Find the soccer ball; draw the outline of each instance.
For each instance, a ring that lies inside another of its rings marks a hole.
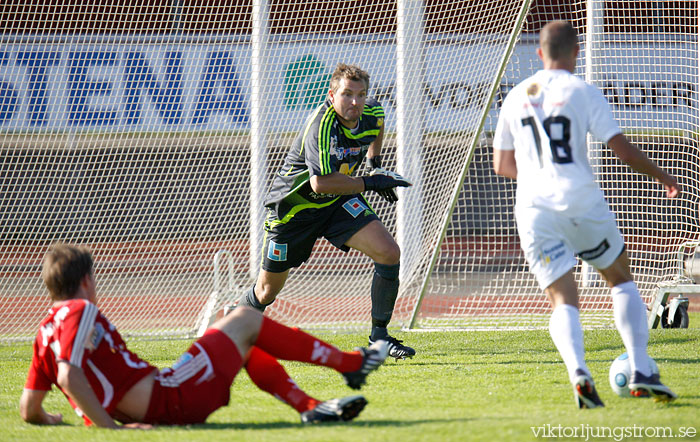
[[[632,397],[628,386],[631,376],[631,371],[629,357],[627,353],[625,352],[613,361],[610,367],[609,374],[609,380],[612,390],[619,396],[625,398]],[[658,367],[653,358],[649,357],[649,363],[654,374],[659,373]]]

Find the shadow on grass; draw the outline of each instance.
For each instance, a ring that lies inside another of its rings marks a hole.
[[[482,418],[454,418],[452,419],[431,419],[409,420],[381,420],[367,421],[345,422],[334,422],[315,425],[305,425],[301,423],[285,422],[275,422],[253,423],[238,422],[226,423],[208,423],[197,425],[193,425],[189,428],[195,429],[210,430],[261,430],[280,429],[303,428],[315,428],[352,427],[375,428],[399,426],[404,427],[411,425],[419,425],[436,423],[445,424],[474,421]]]
[[[498,360],[476,361],[452,362],[414,362],[410,363],[410,366],[424,367],[435,366],[452,366],[456,367],[467,366],[480,366],[503,365],[508,365],[512,364],[525,365],[554,364],[561,364],[562,360],[526,360]]]
[[[425,367],[452,366],[456,367],[467,366],[509,365],[514,364],[526,366],[529,365],[550,365],[563,364],[562,359],[551,359],[547,360],[541,359],[536,360],[519,359],[515,360],[496,360],[474,361],[470,360],[462,362],[421,362],[413,361],[403,363],[408,367]],[[690,364],[700,364],[700,358],[677,358],[659,357],[654,359],[658,362],[667,363]],[[600,363],[604,364],[613,362],[611,359],[607,359],[587,357],[586,360],[587,363]],[[586,354],[594,353],[591,351],[587,351]]]
[[[683,400],[697,400],[700,396],[694,395],[693,396],[687,395],[680,395],[679,398],[672,402],[665,404],[661,405],[671,408],[685,408],[689,407],[693,408],[697,408],[697,405],[695,403],[691,403],[683,402]]]

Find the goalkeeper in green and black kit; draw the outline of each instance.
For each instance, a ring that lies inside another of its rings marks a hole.
[[[265,202],[268,212],[265,227],[262,268],[256,283],[239,301],[239,305],[246,305],[262,311],[273,302],[283,287],[291,268],[299,266],[308,259],[317,238],[324,237],[336,247],[346,252],[352,248],[360,251],[372,259],[375,267],[371,290],[372,312],[372,329],[370,343],[380,339],[389,341],[389,355],[398,359],[415,356],[415,350],[388,335],[387,327],[392,315],[399,287],[399,270],[400,248],[362,195],[364,191],[374,191],[391,203],[397,202],[396,187],[406,187],[412,184],[404,177],[381,168],[380,155],[384,131],[384,110],[376,100],[368,98],[369,74],[355,66],[339,64],[331,78],[328,99],[309,116],[303,129],[292,145],[281,170],[275,176]],[[367,176],[353,177],[354,172],[365,159],[373,171]]]

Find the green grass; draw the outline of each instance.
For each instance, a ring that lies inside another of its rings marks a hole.
[[[420,353],[413,360],[388,362],[370,377],[362,392],[370,403],[354,422],[310,427],[302,426],[294,410],[255,388],[243,371],[232,388],[231,404],[211,415],[206,424],[188,427],[164,427],[145,432],[86,429],[60,393],[54,389],[45,402],[45,409],[63,413],[66,424],[58,427],[44,427],[25,424],[18,416],[17,405],[31,357],[30,345],[0,346],[0,424],[3,428],[2,440],[91,440],[201,441],[224,440],[267,441],[390,441],[537,440],[531,427],[587,427],[594,431],[622,431],[626,428],[650,431],[648,427],[668,427],[676,435],[690,427],[700,432],[700,314],[692,314],[689,329],[658,329],[651,331],[649,350],[660,366],[663,380],[681,396],[672,404],[660,404],[644,399],[621,399],[608,386],[608,368],[611,361],[624,351],[616,330],[586,330],[587,360],[607,408],[591,410],[577,410],[565,370],[547,332],[543,330],[406,333],[399,334]],[[309,394],[322,399],[355,394],[343,384],[340,374],[331,370],[294,362],[283,362],[288,371]],[[160,367],[167,367],[188,347],[189,341],[135,341],[130,347]],[[330,335],[324,333],[324,338],[346,350],[364,342],[365,334]]]

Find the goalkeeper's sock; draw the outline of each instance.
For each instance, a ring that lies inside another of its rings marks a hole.
[[[345,352],[315,337],[296,328],[290,328],[264,316],[255,345],[277,359],[291,360],[305,362],[330,367],[342,373],[355,371],[361,369],[363,358],[359,351]]]
[[[647,347],[649,335],[647,321],[646,307],[639,294],[636,284],[632,280],[615,286],[611,290],[615,324],[629,356],[631,372],[637,371],[646,376],[650,376],[652,371],[649,362]]]
[[[239,301],[238,306],[245,306],[253,308],[261,312],[264,312],[267,306],[271,304],[263,304],[259,302],[255,293],[254,286],[248,291],[247,291],[245,295],[241,297]]]
[[[370,341],[375,342],[378,340],[385,340],[389,336],[387,328],[384,321],[378,321],[373,320],[371,333],[370,336]]]
[[[391,265],[380,264],[375,262],[375,270],[373,276],[371,288],[371,295],[372,307],[371,311],[372,319],[372,330],[370,338],[373,341],[386,338],[388,334],[386,329],[392,316],[399,288],[399,264]]]
[[[276,359],[259,348],[253,346],[245,366],[250,378],[259,389],[265,391],[289,405],[300,413],[312,409],[321,401],[309,396],[302,390],[298,386]]]
[[[566,366],[570,380],[573,383],[576,377],[576,370],[581,369],[590,375],[590,372],[586,366],[584,356],[583,333],[579,318],[579,312],[577,308],[568,304],[560,304],[554,309],[550,318],[549,327],[550,335]]]

